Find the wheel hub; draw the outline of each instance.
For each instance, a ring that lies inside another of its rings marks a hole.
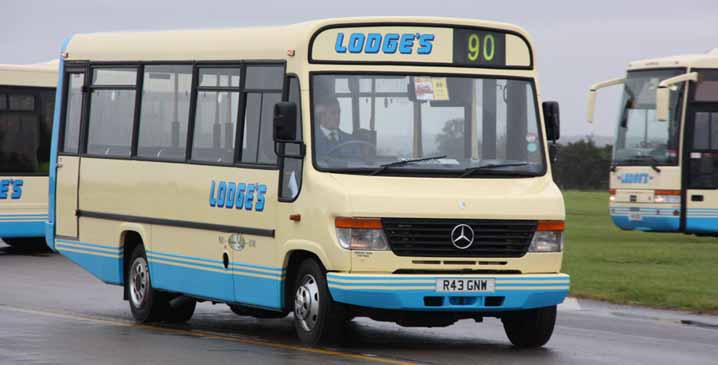
[[[135,307],[139,307],[143,304],[148,288],[148,274],[146,261],[142,258],[138,258],[132,265],[129,279],[131,299]]]
[[[314,327],[318,319],[319,309],[319,290],[317,282],[313,276],[308,274],[304,276],[295,294],[294,309],[295,318],[306,331],[311,331]]]

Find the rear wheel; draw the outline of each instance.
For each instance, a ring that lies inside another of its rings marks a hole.
[[[300,264],[294,286],[294,322],[296,331],[299,338],[303,343],[313,345],[327,343],[338,343],[343,341],[345,325],[347,321],[346,309],[342,304],[332,301],[325,278],[325,272],[319,263],[314,259],[307,259]]]
[[[506,335],[514,346],[521,348],[535,348],[543,346],[548,342],[552,335],[555,324],[556,316],[556,306],[547,307],[508,313],[506,313],[502,319],[503,324]]]
[[[126,280],[129,297],[130,308],[133,316],[137,322],[144,323],[162,320],[169,308],[169,304],[164,294],[152,288],[150,274],[144,248],[140,245],[134,249],[130,262],[129,268],[127,272]]]
[[[168,305],[165,312],[162,317],[166,322],[173,323],[184,323],[190,320],[195,310],[197,302],[193,299],[179,295],[175,298],[168,301]],[[161,294],[168,295],[163,293]]]

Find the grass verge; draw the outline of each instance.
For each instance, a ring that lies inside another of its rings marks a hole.
[[[718,238],[697,237],[692,235],[622,231],[612,224],[608,211],[608,195],[603,192],[582,192],[570,191],[564,193],[567,212],[567,232],[563,271],[571,275],[571,295],[623,304],[636,304],[660,308],[669,308],[716,314],[718,310]]]

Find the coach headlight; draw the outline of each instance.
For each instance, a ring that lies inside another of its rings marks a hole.
[[[529,252],[561,252],[563,248],[565,221],[539,221],[536,232],[535,232],[529,248]]]
[[[353,250],[364,250],[381,251],[390,249],[383,231],[383,227],[380,219],[354,218],[337,217],[335,222],[337,238],[340,246],[346,249]]]

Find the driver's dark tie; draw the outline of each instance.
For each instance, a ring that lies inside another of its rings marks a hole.
[[[337,134],[336,131],[331,131],[330,134],[330,140],[333,144],[337,144],[338,142]]]

